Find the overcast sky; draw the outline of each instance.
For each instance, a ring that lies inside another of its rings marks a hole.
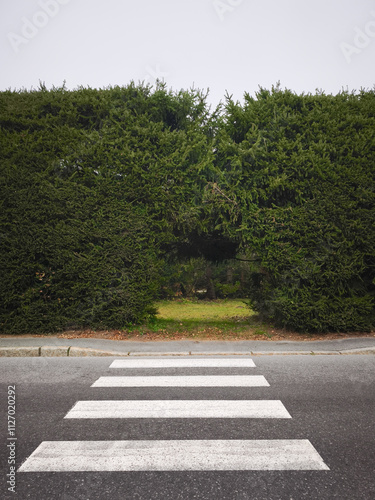
[[[48,87],[62,85],[65,79],[67,88],[72,89],[81,85],[98,88],[110,85],[126,85],[132,80],[154,83],[156,78],[162,79],[175,90],[192,88],[210,89],[209,102],[215,105],[224,98],[226,90],[236,99],[241,100],[245,91],[253,95],[260,86],[268,88],[280,81],[282,88],[286,87],[300,93],[315,92],[316,88],[335,94],[344,89],[374,88],[375,81],[375,0],[0,0],[0,90],[19,88],[37,88],[41,80]]]

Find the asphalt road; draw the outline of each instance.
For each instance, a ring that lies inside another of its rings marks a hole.
[[[253,356],[256,367],[132,368],[114,370],[110,365],[115,358],[4,358],[0,360],[1,404],[0,426],[1,436],[1,498],[53,500],[116,499],[161,499],[165,500],[194,499],[268,499],[296,500],[305,499],[373,500],[375,496],[375,355],[353,355],[275,356]],[[17,470],[44,441],[129,441],[133,441],[252,440],[308,440],[329,470],[218,470],[180,471],[38,472],[19,472],[15,473],[16,493],[7,490],[10,468],[8,461],[15,457]],[[108,401],[165,401],[174,402],[193,401],[279,401],[292,418],[65,418],[77,402]],[[141,377],[184,376],[257,376],[258,382],[263,376],[268,386],[154,387],[90,387],[101,378],[115,376]],[[8,387],[14,387],[16,396],[15,449],[8,445],[13,442],[8,430]]]

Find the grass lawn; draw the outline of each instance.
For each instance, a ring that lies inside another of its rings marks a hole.
[[[156,319],[141,327],[135,327],[137,334],[152,337],[162,336],[169,339],[176,338],[198,338],[202,340],[227,339],[252,339],[256,336],[263,338],[270,338],[269,328],[259,323],[254,313],[242,299],[230,299],[210,301],[180,299],[171,301],[161,301],[156,304],[158,312]]]
[[[164,301],[156,304],[158,311],[158,318],[162,320],[173,320],[177,321],[184,320],[192,320],[198,322],[202,320],[209,323],[214,322],[226,321],[232,323],[235,321],[243,321],[248,319],[255,314],[242,299],[233,299],[210,301],[191,301],[183,299],[178,301]]]
[[[362,336],[375,336],[375,331],[371,334],[346,333],[326,334],[304,334],[276,328],[270,324],[260,322],[259,318],[246,304],[244,300],[238,299],[230,299],[210,301],[198,300],[179,299],[171,301],[161,301],[156,304],[158,312],[156,318],[147,323],[118,330],[95,331],[91,330],[75,330],[62,333],[58,338],[100,338],[116,340],[141,340],[148,341],[183,340],[194,340],[198,341],[211,340],[260,340],[273,341],[292,340],[297,341],[318,340]]]

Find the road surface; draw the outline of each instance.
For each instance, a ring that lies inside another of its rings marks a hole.
[[[310,499],[371,500],[375,498],[375,355],[266,356],[180,357],[94,358],[1,358],[1,427],[2,445],[0,451],[2,478],[0,496],[5,498],[53,500],[114,499],[144,500],[213,499],[280,499],[291,500]]]

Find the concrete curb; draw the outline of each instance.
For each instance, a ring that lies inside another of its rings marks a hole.
[[[89,348],[75,347],[73,346],[69,348],[69,353],[67,354],[71,357],[80,357],[101,356],[128,356],[130,352],[123,352],[99,350],[97,349]]]
[[[83,357],[100,356],[115,357],[138,356],[199,356],[250,356],[305,355],[362,355],[375,354],[375,347],[365,348],[351,349],[339,351],[313,351],[309,350],[303,351],[253,351],[219,352],[209,351],[163,352],[157,351],[153,352],[131,351],[109,351],[90,348],[70,346],[50,346],[19,347],[0,347],[0,357]]]
[[[340,351],[340,354],[346,355],[347,354],[375,354],[375,349],[374,347],[370,348],[372,347],[368,348],[365,348],[351,349]]]
[[[320,352],[306,351],[257,351],[250,353],[254,356],[259,355],[284,355],[282,356],[289,355],[309,355],[320,354]],[[329,352],[329,354],[339,354],[339,352],[335,351],[331,351],[333,352]]]
[[[40,356],[49,357],[60,357],[69,356],[69,351],[70,347],[68,346],[42,346],[40,352]]]
[[[39,357],[40,355],[41,347],[39,346],[37,347],[0,347],[0,357]]]

